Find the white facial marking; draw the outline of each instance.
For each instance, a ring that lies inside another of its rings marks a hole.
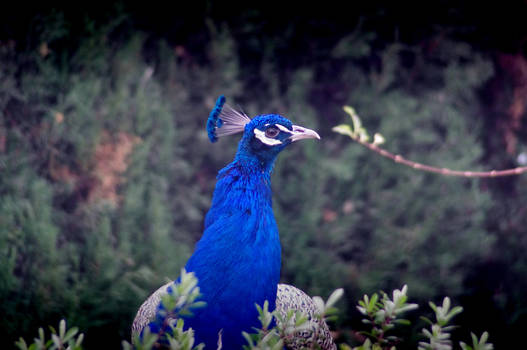
[[[255,128],[254,131],[255,137],[257,138],[263,143],[267,145],[273,146],[274,145],[282,144],[281,140],[269,138],[265,136],[265,132]]]
[[[286,132],[290,134],[294,133],[292,131],[288,129],[284,126],[280,124],[275,124],[275,128],[276,127],[282,131]]]

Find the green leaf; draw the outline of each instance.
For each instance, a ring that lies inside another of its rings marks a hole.
[[[244,331],[245,332],[242,332],[243,337],[245,338],[251,349],[252,348],[254,347],[254,342],[250,334]]]
[[[66,333],[66,323],[64,319],[62,319],[59,323],[59,337],[63,340]]]
[[[63,341],[66,342],[68,341],[76,335],[78,331],[78,328],[76,327],[72,327],[67,331],[63,337]]]
[[[62,343],[60,337],[56,334],[52,334],[51,336],[53,343],[57,349],[61,349],[62,347]]]
[[[394,323],[399,324],[406,326],[410,326],[411,324],[411,322],[409,320],[405,319],[397,319],[393,321]]]
[[[309,319],[308,316],[299,312],[297,315],[295,323],[295,327],[299,327],[306,323],[308,320]]]
[[[431,325],[434,323],[429,319],[427,317],[421,316],[420,316],[420,320],[421,319],[427,323]]]
[[[338,125],[332,128],[332,131],[339,133],[343,135],[350,136],[348,137],[354,138],[354,134],[352,130],[350,125],[346,124],[340,124],[342,125]]]
[[[133,348],[132,346],[128,341],[124,340],[121,343],[123,350],[132,350]]]
[[[384,136],[379,133],[375,133],[374,136],[373,144],[376,145],[380,145],[385,143],[385,139]]]
[[[324,314],[325,310],[325,304],[322,298],[318,296],[314,296],[312,299],[317,309],[317,313],[322,314]]]
[[[23,338],[19,338],[19,340],[14,344],[21,350],[28,350],[27,344]]]
[[[273,350],[279,350],[283,349],[284,345],[283,340],[281,339],[270,349]]]
[[[339,288],[332,292],[332,293],[329,297],[325,305],[326,309],[331,307],[343,296],[344,292],[345,291],[341,288]]]
[[[356,136],[358,133],[358,139],[362,142],[368,142],[370,138],[366,130],[362,127],[361,127],[355,131]]]
[[[84,334],[82,333],[80,333],[76,340],[75,345],[76,348],[81,346],[82,343],[84,339]]]
[[[374,312],[378,307],[377,303],[379,298],[379,297],[377,293],[374,293],[372,296],[368,305],[368,312]]]
[[[456,306],[448,313],[447,318],[449,320],[458,314],[462,312],[463,312],[463,308],[460,306]]]

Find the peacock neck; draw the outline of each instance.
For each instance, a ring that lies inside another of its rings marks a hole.
[[[270,309],[274,309],[277,287],[280,275],[281,250],[277,227],[272,210],[270,179],[270,171],[256,167],[249,167],[243,160],[237,159],[219,172],[211,208],[206,217],[204,234],[197,244],[195,252],[187,262],[186,269],[195,273],[198,279],[203,301],[209,306],[197,311],[194,317],[185,321],[185,325],[202,330],[201,334],[196,333],[196,339],[211,348],[215,347],[219,330],[223,329],[223,346],[227,349],[240,349],[245,342],[241,335],[242,331],[249,332],[259,324],[255,304],[262,305],[267,299]]]
[[[270,178],[272,167],[267,164],[262,164],[257,160],[253,158],[249,158],[237,157],[234,161],[221,170],[218,175],[216,187],[213,195],[211,207],[206,217],[205,224],[205,230],[214,222],[218,220],[225,220],[229,217],[246,217],[255,215],[258,218],[270,217],[274,220],[274,215],[272,209],[272,195]]]

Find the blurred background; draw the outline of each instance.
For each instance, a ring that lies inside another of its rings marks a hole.
[[[0,13],[0,338],[8,346],[21,336],[32,340],[39,326],[56,325],[62,317],[86,333],[85,348],[119,348],[121,339],[128,339],[130,326],[138,306],[157,286],[176,277],[201,234],[203,218],[209,206],[218,170],[232,160],[239,137],[231,136],[210,145],[205,132],[205,121],[218,95],[223,94],[248,114],[281,113],[299,124],[317,130],[323,139],[294,145],[280,155],[273,174],[274,206],[283,246],[282,281],[296,285],[312,295],[327,297],[334,288],[344,287],[346,300],[340,303],[341,317],[333,326],[340,342],[354,343],[354,332],[363,329],[354,305],[363,294],[408,286],[410,301],[421,303],[421,313],[428,313],[427,300],[439,303],[446,294],[466,310],[455,319],[454,339],[469,339],[469,329],[479,334],[486,329],[497,349],[519,344],[527,325],[527,176],[481,179],[454,178],[421,172],[394,163],[331,131],[332,126],[349,121],[341,106],[352,105],[369,131],[382,133],[386,139],[385,149],[419,162],[459,170],[492,170],[526,165],[527,161],[527,2],[436,1],[419,3],[380,1],[305,5],[293,11],[266,3],[233,7],[218,2],[198,0],[170,6],[153,1],[140,6],[124,3],[93,4],[13,5]],[[398,333],[409,335],[401,348],[411,348],[418,339],[405,329]],[[415,331],[425,325],[413,315]]]

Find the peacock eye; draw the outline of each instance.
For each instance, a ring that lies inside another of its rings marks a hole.
[[[275,138],[280,132],[281,131],[277,128],[273,127],[269,127],[265,132],[265,136],[269,138]]]

